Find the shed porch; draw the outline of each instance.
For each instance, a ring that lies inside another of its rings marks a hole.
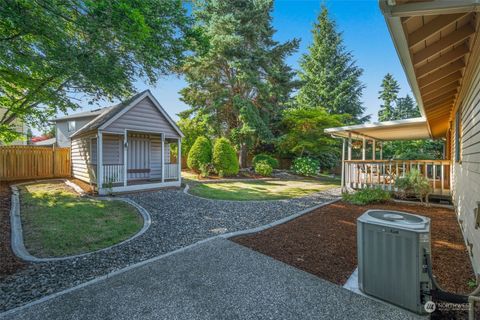
[[[97,186],[99,194],[103,194],[143,190],[169,186],[180,186],[181,180],[181,138],[171,138],[162,133],[141,132],[126,130],[124,134],[116,134],[99,131],[96,137],[90,140],[92,155],[89,169]]]

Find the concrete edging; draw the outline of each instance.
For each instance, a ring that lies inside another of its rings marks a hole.
[[[254,233],[285,223],[315,210],[319,208],[340,201],[340,197],[303,210],[287,217],[259,227],[233,232],[215,236],[201,240],[189,245],[164,254],[159,256],[155,257],[130,265],[126,267],[95,278],[91,280],[70,288],[51,294],[18,307],[6,311],[0,314],[0,317],[2,317],[27,308],[31,306],[39,304],[71,292],[85,287],[110,278],[112,277],[126,272],[143,266],[149,263],[161,260],[170,256],[193,248],[209,241],[217,239],[228,239],[232,237]]]
[[[29,253],[24,244],[23,237],[23,232],[20,211],[19,191],[18,186],[41,182],[62,181],[81,195],[85,195],[84,190],[74,183],[66,179],[51,179],[47,180],[38,180],[11,185],[12,194],[11,201],[10,221],[11,225],[11,245],[13,253],[19,258],[25,261],[34,263],[66,260],[86,256],[94,253],[101,252],[126,243],[138,237],[147,231],[151,224],[151,218],[148,211],[132,200],[126,198],[100,197],[102,198],[92,197],[89,198],[107,201],[119,200],[129,204],[135,208],[143,220],[143,226],[136,234],[129,238],[111,246],[94,251],[80,254],[61,257],[43,258],[39,258],[34,256]]]

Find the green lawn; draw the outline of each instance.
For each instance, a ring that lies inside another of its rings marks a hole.
[[[24,241],[26,248],[32,255],[40,257],[56,257],[83,253],[107,247],[127,239],[139,231],[143,224],[143,220],[139,215],[134,207],[120,201],[99,200],[80,197],[75,191],[61,182],[49,182],[21,186],[20,191],[21,213]]]
[[[250,200],[270,200],[285,199],[305,196],[309,194],[338,186],[339,182],[336,180],[323,178],[325,179],[279,180],[264,180],[256,181],[234,182],[199,184],[193,185],[189,192],[194,195],[211,199],[252,201]]]

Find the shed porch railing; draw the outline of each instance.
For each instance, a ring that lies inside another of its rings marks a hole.
[[[124,183],[124,164],[103,164],[104,184],[109,184]],[[164,164],[164,180],[174,180],[178,179],[178,164],[174,163],[172,164]],[[93,174],[96,174],[96,164],[90,164],[90,166],[93,170]]]
[[[434,195],[450,195],[450,160],[345,160],[344,164],[345,186],[355,189],[379,187],[385,190],[396,191],[395,182],[398,177],[404,177],[411,169],[416,169],[424,175],[431,184]]]

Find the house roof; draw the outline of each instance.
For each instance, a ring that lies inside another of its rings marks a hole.
[[[76,119],[80,118],[91,117],[95,117],[105,111],[105,109],[112,108],[112,106],[109,107],[101,108],[88,111],[80,112],[65,116],[56,118],[50,121],[58,122],[56,121],[63,121]]]
[[[150,91],[151,90],[146,90],[136,94],[124,101],[116,105],[98,110],[100,111],[96,117],[79,129],[71,136],[72,138],[86,132],[93,130],[100,129],[104,129],[101,127],[108,125],[112,121],[131,108],[144,98],[149,97],[157,108],[165,117],[170,124],[178,133],[182,137],[184,136],[182,132],[171,118],[165,111],[158,102]]]
[[[475,70],[480,62],[479,9],[479,4],[477,0],[427,0],[378,0],[405,72],[422,114],[427,120],[430,132],[433,138],[445,137],[450,126],[449,123],[471,84]]]
[[[33,142],[33,145],[40,146],[52,145],[56,144],[56,138],[49,138],[44,140]]]
[[[370,139],[374,139],[379,141],[398,140],[405,140],[426,139],[430,137],[428,129],[427,120],[422,117],[416,118],[401,120],[381,122],[372,123],[357,125],[332,128],[327,129],[324,131],[338,137],[348,138],[351,134],[352,139],[361,139],[365,138]]]

